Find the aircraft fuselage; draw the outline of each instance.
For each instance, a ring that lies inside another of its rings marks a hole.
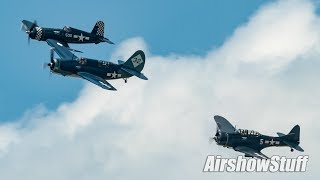
[[[101,77],[101,78],[106,80],[119,79],[125,79],[133,76],[122,70],[121,69],[121,65],[106,61],[98,60],[83,58],[78,58],[74,60],[66,60],[56,59],[55,62],[56,60],[54,67],[50,70],[54,73],[60,74],[64,76],[69,76],[78,77],[77,73],[80,72],[85,72]]]
[[[275,137],[262,135],[250,135],[232,134],[228,134],[227,136],[226,134],[226,139],[220,143],[217,144],[230,147],[244,146],[249,147],[253,149],[260,149],[260,150],[267,147],[276,146],[287,146],[279,137]]]
[[[41,41],[45,41],[48,39],[54,39],[60,42],[65,43],[96,43],[104,42],[104,37],[102,37],[77,29],[69,27],[65,27],[64,29],[46,28],[39,27],[37,26],[30,32],[29,37],[36,40]],[[66,46],[65,44],[62,45]]]

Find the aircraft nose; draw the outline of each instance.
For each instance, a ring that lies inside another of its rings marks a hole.
[[[47,64],[50,68],[52,71],[54,68],[55,64],[51,62]]]
[[[212,138],[217,142],[218,142],[218,138],[216,136],[214,137]]]
[[[215,137],[217,144],[225,144],[227,141],[227,134],[225,133],[218,133]]]
[[[34,29],[29,33],[29,37],[33,39],[35,38],[36,34],[36,30]]]

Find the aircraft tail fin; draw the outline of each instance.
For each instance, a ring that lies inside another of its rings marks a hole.
[[[143,51],[141,50],[139,50],[135,52],[127,61],[122,64],[121,69],[126,72],[134,76],[136,76],[142,79],[147,80],[149,79],[140,72],[143,70],[145,63],[145,55]]]
[[[292,130],[288,133],[290,134],[288,135],[293,134],[292,137],[293,140],[299,142],[300,138],[300,127],[301,126],[297,125],[293,127]]]
[[[91,30],[91,34],[93,34],[103,37],[104,35],[104,22],[102,21],[97,21],[92,31]]]
[[[302,152],[305,151],[299,146],[300,142],[300,127],[301,126],[298,125],[294,126],[290,132],[286,135],[282,133],[277,133],[282,141],[290,147]]]

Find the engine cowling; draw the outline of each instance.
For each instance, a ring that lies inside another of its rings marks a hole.
[[[218,145],[220,145],[227,146],[228,142],[228,139],[229,137],[227,133],[217,131],[217,132],[214,138]]]

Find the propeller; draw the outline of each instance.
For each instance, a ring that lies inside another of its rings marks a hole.
[[[39,26],[37,24],[37,21],[35,19],[30,29],[31,32],[35,27]]]
[[[214,140],[215,141],[217,142],[218,138],[219,135],[220,137],[220,131],[218,126],[216,126],[216,132],[214,136],[209,138],[209,143],[212,144]]]
[[[214,138],[213,136],[213,141],[214,139],[217,143],[220,136],[221,135],[220,130],[217,124],[216,128],[216,132]]]
[[[42,66],[42,68],[43,70],[47,68],[48,67],[48,63],[44,62]]]
[[[21,31],[23,31],[27,32],[28,30],[27,26],[25,26],[27,25],[22,22],[21,27]]]
[[[210,137],[209,140],[209,144],[211,144],[215,141],[215,137]]]
[[[216,132],[215,136],[216,136],[220,135],[220,131],[218,125],[216,128]]]
[[[22,21],[21,30],[25,31],[28,35],[28,44],[30,44],[30,34],[33,33],[34,29],[34,28],[38,26],[37,23],[36,19],[35,21],[31,23],[32,22],[27,21],[23,20],[25,21]]]
[[[54,48],[50,48],[50,62],[53,63],[54,63]]]
[[[50,67],[50,68],[51,72],[50,70],[51,73],[53,69],[54,69],[56,61],[55,62],[54,55],[54,48],[51,48],[50,51],[50,62],[48,63],[43,63],[42,68],[45,69],[48,67]]]

